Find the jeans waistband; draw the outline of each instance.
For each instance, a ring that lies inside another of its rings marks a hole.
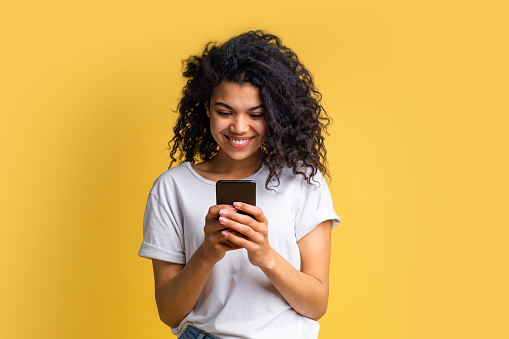
[[[184,338],[186,339],[190,338],[197,339],[219,339],[219,338],[196,327],[192,325],[188,325],[186,329],[180,338]]]

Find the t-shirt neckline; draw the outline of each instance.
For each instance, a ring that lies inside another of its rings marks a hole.
[[[207,179],[203,177],[197,172],[192,168],[192,163],[188,161],[189,162],[184,162],[184,163],[193,176],[194,176],[199,180],[207,184],[216,186],[216,181],[214,181]],[[247,180],[252,179],[256,176],[263,170],[264,166],[262,165],[256,172],[249,176],[239,180]]]

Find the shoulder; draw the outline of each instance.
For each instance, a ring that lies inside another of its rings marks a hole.
[[[160,174],[154,182],[150,192],[153,195],[157,197],[163,194],[169,190],[173,190],[177,187],[183,185],[187,185],[192,184],[194,178],[188,167],[190,165],[186,162],[171,168]]]
[[[178,177],[185,176],[190,174],[188,168],[188,162],[185,162],[178,165],[179,166],[172,167],[163,172],[156,180],[156,182],[158,181],[162,181],[169,180],[173,178]]]
[[[287,186],[297,186],[305,190],[313,190],[318,189],[323,186],[327,187],[326,181],[322,173],[318,170],[315,175],[311,179],[309,184],[305,178],[312,174],[312,169],[304,166],[300,160],[296,168],[298,172],[305,173],[306,177],[302,174],[295,174],[293,168],[287,166],[283,167],[280,177],[280,185]]]
[[[188,166],[186,162],[183,163],[177,166],[170,168],[159,175],[154,182],[154,185],[163,183],[175,180],[175,179],[187,176],[189,173]]]

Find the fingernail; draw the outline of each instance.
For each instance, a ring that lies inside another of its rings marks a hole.
[[[221,232],[223,236],[227,237],[228,236],[228,232],[224,231]]]
[[[219,211],[219,215],[224,216],[228,215],[227,214],[227,211],[223,209]]]
[[[235,202],[233,203],[234,207],[238,208],[241,207],[241,203],[237,202]]]
[[[220,217],[219,219],[220,223],[224,224],[225,222],[226,224],[227,219],[223,217]]]

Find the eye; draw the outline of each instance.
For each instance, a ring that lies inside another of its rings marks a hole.
[[[252,113],[254,114],[250,114],[250,117],[254,119],[260,119],[264,117],[264,113]]]
[[[231,115],[231,113],[227,111],[217,111],[217,114],[221,116],[226,117]]]

